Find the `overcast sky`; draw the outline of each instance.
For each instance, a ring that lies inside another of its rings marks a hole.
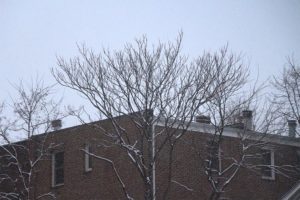
[[[157,0],[147,1],[135,0],[79,1],[73,0],[67,1],[60,0],[36,1],[28,0],[24,1],[0,0],[0,90],[1,100],[9,100],[8,94],[11,89],[9,82],[16,83],[19,79],[28,80],[37,73],[44,78],[46,82],[54,82],[49,69],[56,66],[56,56],[70,57],[77,55],[76,43],[84,43],[97,51],[103,47],[107,48],[118,49],[122,48],[125,43],[145,35],[152,41],[174,41],[180,30],[184,32],[183,47],[183,52],[193,57],[200,54],[204,51],[214,51],[228,43],[231,50],[238,53],[242,52],[246,63],[249,65],[255,75],[259,69],[259,77],[261,81],[281,72],[286,61],[286,57],[292,55],[300,64],[300,0],[258,0],[246,1],[240,0],[224,1],[201,1]]]

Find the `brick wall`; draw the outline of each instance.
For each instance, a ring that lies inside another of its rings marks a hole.
[[[131,196],[135,199],[143,199],[144,189],[143,182],[134,166],[130,161],[128,157],[122,150],[117,147],[103,147],[103,140],[109,140],[99,130],[89,125],[84,125],[56,131],[47,136],[47,144],[53,143],[55,147],[50,150],[49,155],[40,161],[35,171],[34,198],[52,191],[57,197],[57,199],[87,200],[98,199],[125,199],[123,192],[113,170],[111,165],[107,162],[94,158],[92,159],[93,165],[93,169],[89,172],[85,172],[84,167],[84,153],[82,150],[86,144],[90,144],[92,149],[92,153],[111,159],[114,163]],[[182,200],[197,199],[208,199],[211,192],[211,188],[204,170],[207,153],[206,144],[211,134],[190,131],[184,135],[174,148],[172,166],[172,181],[168,188],[170,145],[166,143],[156,163],[156,191],[157,199],[178,199]],[[263,180],[259,170],[251,170],[242,168],[227,187],[224,196],[230,199],[278,199],[293,186],[299,177],[290,178],[276,174],[275,180]],[[55,187],[52,187],[52,175],[51,152],[64,151],[64,185]],[[298,160],[296,153],[298,149],[295,147],[284,145],[278,145],[275,151],[275,159],[276,165],[297,164]],[[240,143],[239,138],[224,137],[221,149],[229,155],[238,158],[240,155]],[[132,134],[132,140],[136,137],[136,128],[124,117],[121,122]],[[108,120],[100,121],[102,127],[109,129],[111,125]]]

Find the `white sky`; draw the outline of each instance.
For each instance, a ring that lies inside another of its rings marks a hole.
[[[50,74],[50,68],[56,66],[56,55],[69,57],[77,55],[76,43],[84,42],[90,47],[97,51],[103,47],[108,47],[114,49],[122,48],[126,42],[130,42],[144,34],[152,41],[174,41],[180,30],[184,32],[183,47],[183,52],[193,57],[200,54],[205,50],[209,51],[218,49],[228,43],[231,51],[244,54],[245,63],[249,64],[256,77],[258,69],[260,80],[264,80],[271,76],[280,74],[286,61],[286,57],[292,55],[300,62],[300,0],[254,0],[250,1],[240,0],[201,1],[157,0],[148,1],[134,0],[85,1],[75,0],[66,1],[58,0],[38,1],[28,0],[24,1],[0,0],[0,91],[1,101],[9,101],[9,93],[11,89],[9,82],[16,83],[19,79],[28,80],[38,73],[44,78],[46,83],[54,81]],[[68,93],[67,101],[77,104],[72,94]]]

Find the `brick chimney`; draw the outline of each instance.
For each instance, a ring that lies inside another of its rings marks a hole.
[[[51,125],[53,130],[55,131],[61,129],[62,125],[62,120],[59,119],[51,121]]]
[[[211,122],[211,120],[209,116],[201,115],[197,116],[196,115],[195,120],[196,122],[201,123],[210,124]]]
[[[296,135],[296,130],[297,124],[296,120],[288,120],[288,125],[289,133],[288,131],[289,137],[295,137]]]
[[[246,110],[242,111],[242,114],[244,126],[247,130],[252,130],[253,128],[253,120],[252,111],[250,110]]]

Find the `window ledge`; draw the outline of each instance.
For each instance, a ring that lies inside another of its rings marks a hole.
[[[60,183],[62,184],[53,185],[52,188],[56,189],[57,188],[63,187],[64,185],[64,183]]]
[[[275,177],[269,176],[262,176],[261,178],[265,180],[268,180],[275,181]]]
[[[92,172],[93,169],[91,168],[87,168],[89,169],[84,169],[86,170],[83,172],[88,173]]]

